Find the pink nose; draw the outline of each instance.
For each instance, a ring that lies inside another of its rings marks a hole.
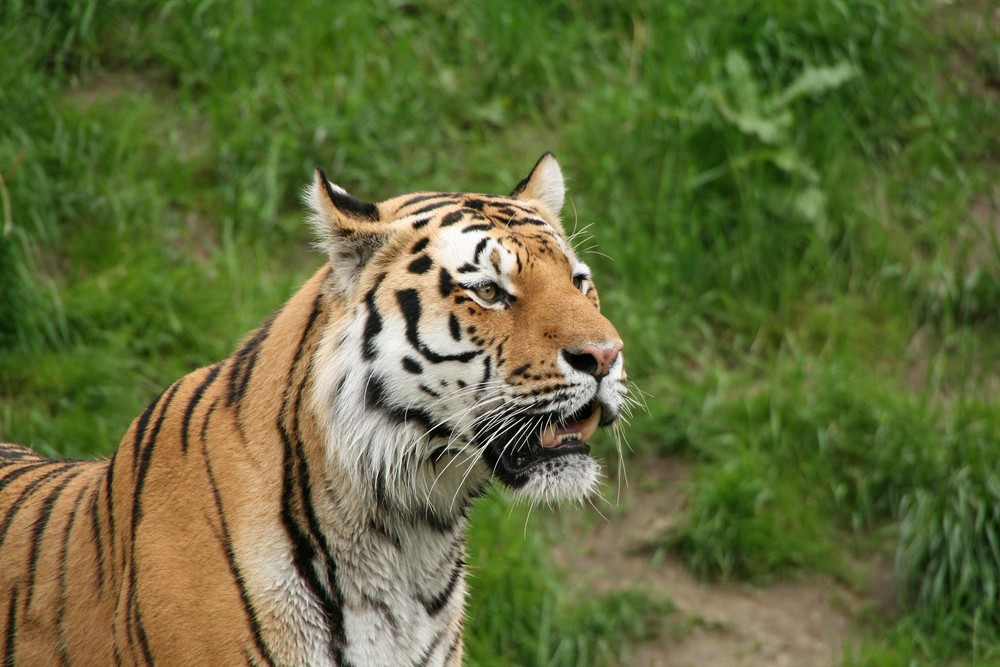
[[[570,352],[563,349],[563,358],[575,369],[589,374],[599,379],[607,375],[618,357],[623,347],[623,343],[617,342],[610,347],[599,347],[594,344],[587,344],[577,352]]]

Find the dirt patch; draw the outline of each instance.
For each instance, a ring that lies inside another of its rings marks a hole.
[[[150,143],[165,151],[174,151],[183,161],[201,160],[212,143],[208,140],[211,134],[210,120],[190,105],[184,105],[178,97],[176,86],[169,81],[167,75],[154,69],[145,69],[140,72],[133,70],[98,70],[73,80],[63,92],[61,102],[86,114],[96,110],[109,114],[103,122],[124,122],[115,114],[119,112],[125,117],[141,117]]]
[[[945,71],[947,77],[941,82],[946,85],[957,86],[980,98],[1000,100],[1000,71],[990,49],[990,41],[995,39],[1000,21],[1000,7],[992,0],[964,0],[959,3],[941,3],[930,15],[935,32],[948,42],[949,47]]]
[[[82,110],[86,110],[96,104],[122,97],[152,92],[157,86],[154,82],[136,72],[128,71],[116,71],[110,72],[98,71],[83,79],[78,78],[73,80],[64,94],[64,101]]]
[[[826,667],[840,663],[851,623],[848,609],[857,606],[853,595],[828,579],[776,583],[762,588],[743,584],[706,584],[695,579],[677,559],[667,554],[657,558],[638,548],[678,520],[683,510],[691,477],[690,465],[675,459],[649,456],[633,460],[628,466],[634,478],[629,486],[620,488],[620,501],[603,520],[596,522],[573,516],[566,528],[570,536],[555,553],[558,564],[590,590],[606,591],[633,587],[673,602],[678,612],[670,619],[672,630],[633,651],[628,664],[634,667],[783,667]],[[612,488],[608,494],[615,497],[619,490]]]
[[[970,203],[969,214],[972,223],[971,230],[973,237],[969,242],[971,249],[968,262],[972,268],[989,271],[995,271],[998,263],[998,244],[1000,244],[1000,188],[993,188],[991,192],[978,194]]]

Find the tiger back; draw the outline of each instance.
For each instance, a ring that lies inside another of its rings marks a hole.
[[[466,518],[471,502],[495,482],[537,503],[581,499],[594,491],[601,474],[587,442],[598,427],[615,425],[628,404],[621,338],[601,312],[590,269],[575,255],[559,219],[565,191],[561,169],[547,153],[509,196],[422,191],[375,203],[356,199],[318,173],[305,196],[327,263],[227,358],[174,381],[133,421],[110,460],[49,460],[17,445],[0,444],[0,651],[4,665],[176,664],[181,665],[460,665],[464,619]]]

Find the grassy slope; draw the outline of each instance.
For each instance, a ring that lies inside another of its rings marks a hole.
[[[995,588],[1000,584],[1000,468],[997,199],[997,35],[989,31],[991,3],[948,9],[889,0],[729,2],[307,3],[255,8],[183,0],[169,3],[81,2],[71,8],[10,0],[0,8],[0,64],[0,163],[4,200],[0,249],[0,437],[68,455],[106,453],[144,403],[175,376],[223,355],[314,269],[297,193],[316,162],[352,191],[373,198],[419,188],[501,190],[512,185],[543,149],[554,149],[571,178],[571,225],[588,226],[601,253],[591,255],[608,311],[625,335],[634,378],[649,396],[650,415],[633,424],[631,444],[692,457],[700,470],[689,523],[666,540],[703,576],[766,579],[803,569],[843,573],[851,556],[870,548],[894,555],[907,595],[898,624],[875,632],[851,660],[858,665],[997,658],[1000,648]],[[648,604],[638,600],[568,601],[541,558],[542,538],[524,539],[524,516],[495,502],[480,508],[474,544],[479,569],[470,622],[472,664],[488,664],[501,646],[519,646],[518,664],[590,664],[618,653],[621,638],[641,633]]]

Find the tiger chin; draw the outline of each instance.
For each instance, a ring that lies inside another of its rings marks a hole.
[[[616,423],[626,403],[626,381],[620,336],[601,312],[590,270],[573,251],[559,217],[566,189],[556,158],[546,153],[508,196],[420,191],[373,204],[350,195],[319,172],[304,196],[327,263],[227,358],[176,380],[134,420],[111,459],[95,461],[50,460],[17,445],[0,444],[0,661],[6,664],[328,665],[461,665],[463,649],[466,515],[472,501],[495,481],[536,502],[583,499],[595,489],[601,472],[587,445],[595,430]]]

